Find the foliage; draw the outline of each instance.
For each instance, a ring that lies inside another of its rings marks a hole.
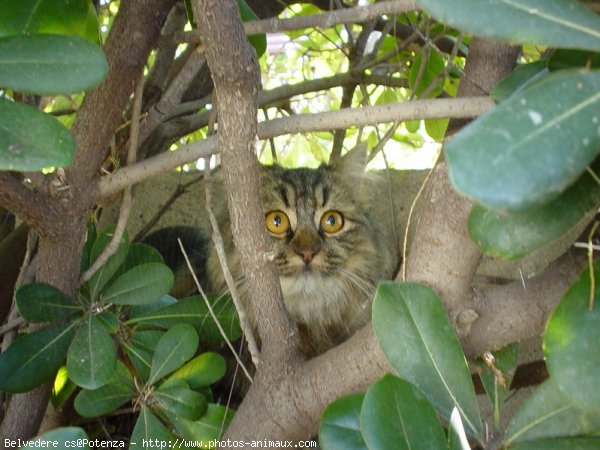
[[[419,0],[424,12],[412,12],[390,20],[393,28],[409,27],[425,37],[429,45],[402,45],[398,37],[381,32],[365,47],[358,71],[349,55],[364,27],[354,25],[286,32],[288,42],[283,50],[267,53],[265,34],[248,38],[259,55],[265,90],[273,95],[282,82],[293,87],[313,78],[331,79],[351,70],[386,81],[365,83],[351,95],[349,107],[455,95],[470,40],[462,32],[502,39],[525,45],[520,66],[492,92],[499,105],[454,136],[445,147],[451,178],[457,190],[476,201],[469,218],[469,233],[484,253],[509,259],[519,258],[548,245],[591,218],[600,203],[598,172],[600,75],[598,54],[600,19],[574,0],[493,2],[486,0]],[[182,438],[198,441],[217,438],[234,412],[213,402],[209,387],[223,376],[226,364],[219,354],[200,349],[223,340],[200,296],[176,300],[168,295],[173,276],[153,248],[129,242],[126,235],[115,253],[72,299],[53,287],[38,283],[24,285],[15,294],[21,316],[35,325],[51,321],[51,325],[21,335],[0,357],[0,391],[27,392],[56,375],[64,376],[61,390],[54,396],[58,405],[72,399],[77,412],[86,419],[114,414],[126,404],[139,415],[130,440]],[[417,284],[385,283],[378,288],[373,307],[373,324],[381,346],[397,374],[382,377],[365,391],[333,402],[323,414],[318,441],[324,449],[406,448],[467,449],[465,433],[475,445],[488,445],[465,356],[439,299],[431,289]],[[0,0],[0,8],[11,20],[0,20],[0,169],[24,172],[71,164],[76,145],[66,126],[46,113],[80,105],[82,92],[94,87],[106,76],[107,64],[98,44],[111,23],[117,7],[111,2],[100,18],[89,0]],[[514,345],[476,364],[494,413],[493,431],[507,449],[591,449],[600,447],[600,383],[598,287],[600,268],[596,262],[571,286],[548,322],[543,344],[551,376],[526,400],[505,430],[499,425],[518,355]],[[414,155],[414,149],[443,140],[447,119],[418,121],[345,130],[347,148],[366,140],[372,149],[389,133],[387,156]],[[316,165],[328,159],[334,133],[320,132],[309,136],[279,137],[262,148],[261,159],[287,165]],[[341,108],[347,86],[334,85],[324,93],[302,92],[265,103],[262,113],[265,119]],[[241,336],[235,310],[225,299],[208,298],[230,340]],[[112,228],[98,234],[90,228],[80,268],[84,272],[99,256],[110,240]],[[80,428],[63,428],[39,437],[65,442],[86,437]],[[320,12],[313,4],[297,4],[282,13],[290,18]],[[206,134],[206,127],[176,136],[178,144]],[[243,0],[238,2],[243,20],[256,18]],[[443,39],[455,43],[449,52],[436,47]],[[24,94],[36,95],[35,106],[25,105]],[[208,112],[206,97],[198,114]]]
[[[597,155],[600,137],[597,113],[599,73],[589,68],[596,54],[573,51],[574,57],[563,51],[556,54],[561,63],[543,60],[517,68],[497,89],[501,104],[460,131],[445,147],[451,177],[457,189],[476,200],[468,225],[473,238],[484,252],[508,258],[518,258],[555,240],[597,209],[598,201]],[[439,299],[428,287],[413,284],[381,283],[373,303],[373,325],[381,347],[401,379],[388,375],[370,387],[366,394],[335,402],[323,413],[321,445],[326,449],[340,448],[341,437],[331,431],[333,423],[350,427],[357,448],[405,448],[461,448],[454,438],[442,443],[437,437],[443,427],[433,419],[402,411],[419,400],[413,391],[417,389],[451,424],[450,411],[458,412],[470,437],[485,445],[477,412],[473,410],[473,389],[463,354]],[[600,392],[600,362],[591,349],[597,348],[600,326],[597,281],[600,269],[597,261],[572,285],[548,321],[543,344],[551,378],[536,389],[512,419],[507,430],[496,430],[503,439],[503,449],[591,449],[600,446],[600,400],[595,393]],[[567,48],[598,49],[600,20],[575,2],[543,2],[528,0],[516,3],[495,2],[493,19],[489,12],[491,2],[472,1],[444,2],[421,0],[423,7],[434,17],[468,32],[525,43],[534,43]],[[515,346],[510,346],[486,364],[480,363],[481,377],[494,411],[494,427],[499,428],[501,410],[517,359]],[[367,401],[383,382],[389,386],[377,399],[374,415]],[[422,430],[435,426],[436,432],[412,433],[411,427]],[[400,388],[406,381],[412,384],[413,390]],[[448,431],[449,439],[456,434],[453,424]]]
[[[62,387],[68,394],[64,401],[75,391],[74,408],[82,417],[91,418],[110,414],[126,404],[133,405],[140,415],[131,440],[164,438],[171,435],[165,427],[175,427],[180,437],[195,439],[201,436],[212,436],[210,429],[202,432],[205,423],[221,421],[230,414],[225,408],[211,406],[212,398],[208,388],[225,374],[225,361],[217,352],[199,352],[201,343],[221,341],[204,300],[197,296],[178,301],[167,295],[173,284],[173,275],[156,250],[142,243],[129,243],[125,233],[117,250],[91,279],[82,285],[74,299],[70,298],[51,286],[37,283],[24,285],[16,293],[17,306],[23,317],[32,323],[49,322],[54,324],[21,336],[0,357],[0,390],[7,392],[27,392],[53,377],[61,366],[65,365],[69,381]],[[111,227],[96,235],[94,227],[90,227],[82,267],[87,268],[98,258],[108,244],[115,229]],[[237,339],[241,334],[231,302],[212,298],[212,306],[224,329],[229,332],[228,339]],[[71,432],[65,429],[66,439],[71,439]]]
[[[50,1],[32,1],[14,2],[7,0],[0,2],[0,9],[12,19],[0,22],[0,88],[31,94],[67,94],[89,89],[100,83],[107,73],[108,66],[102,50],[98,46],[97,21],[93,7],[88,0],[70,0],[57,3]],[[34,171],[51,166],[69,166],[74,159],[75,143],[68,130],[55,119],[30,106],[19,104],[0,98],[0,122],[4,123],[0,130],[0,170]]]

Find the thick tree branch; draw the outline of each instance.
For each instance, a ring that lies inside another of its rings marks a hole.
[[[292,348],[297,336],[283,305],[282,295],[275,266],[269,259],[271,248],[265,229],[260,202],[258,165],[255,146],[257,101],[259,84],[259,75],[256,55],[245,38],[236,1],[197,0],[192,3],[206,50],[206,56],[215,86],[218,109],[219,131],[219,145],[231,223],[235,246],[240,256],[257,321],[257,328],[262,341],[261,362],[258,368],[258,374],[280,364],[284,364],[295,355],[289,355],[288,349]],[[285,341],[293,345],[280,346]]]
[[[444,161],[440,160],[434,169],[417,212],[418,221],[413,225],[415,231],[406,265],[407,280],[420,282],[431,286],[441,298],[450,315],[465,327],[464,331],[459,328],[460,333],[466,332],[470,323],[476,316],[470,311],[466,312],[461,310],[471,301],[471,281],[479,262],[481,253],[468,235],[467,220],[471,205],[469,200],[458,195],[451,186]],[[508,75],[515,65],[518,49],[507,44],[474,38],[470,48],[470,56],[466,64],[463,78],[459,87],[458,96],[464,99],[487,93],[502,79]],[[456,128],[458,122],[454,119],[450,127]]]

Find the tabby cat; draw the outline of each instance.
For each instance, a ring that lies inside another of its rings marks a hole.
[[[301,352],[308,358],[318,355],[347,339],[370,319],[370,306],[376,286],[380,280],[393,278],[399,262],[397,240],[393,226],[387,184],[376,175],[364,170],[366,153],[359,147],[331,166],[323,165],[316,169],[303,168],[285,169],[277,165],[261,167],[261,195],[266,228],[271,238],[286,308],[300,331]],[[248,293],[245,288],[240,262],[234,247],[227,213],[224,209],[218,216],[231,270],[239,285],[238,289],[251,321],[253,316]],[[207,264],[207,273],[211,292],[225,293],[227,289],[216,252],[212,249]]]

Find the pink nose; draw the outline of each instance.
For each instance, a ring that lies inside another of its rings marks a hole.
[[[300,255],[301,255],[304,262],[307,263],[311,261],[317,252],[313,249],[303,249],[300,251]]]

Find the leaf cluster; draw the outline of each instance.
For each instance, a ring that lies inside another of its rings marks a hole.
[[[144,439],[169,440],[173,428],[180,436],[197,441],[214,438],[223,421],[232,415],[226,408],[213,404],[210,386],[225,374],[225,361],[220,354],[209,351],[199,352],[202,343],[219,343],[223,339],[211,317],[206,303],[198,296],[177,300],[167,295],[173,284],[173,274],[153,247],[139,243],[129,243],[126,233],[117,250],[97,272],[79,289],[75,298],[70,298],[51,286],[39,283],[23,285],[16,293],[16,302],[22,316],[31,323],[52,323],[48,326],[20,336],[0,357],[0,390],[7,392],[27,392],[52,377],[64,365],[68,378],[56,396],[61,404],[74,395],[74,409],[85,418],[105,416],[128,404],[139,416],[131,438],[132,442],[140,442]],[[95,228],[90,225],[81,267],[84,271],[98,258],[110,241],[114,231],[113,226],[96,235]],[[211,298],[211,306],[230,340],[239,338],[241,334],[233,304],[225,299]]]

